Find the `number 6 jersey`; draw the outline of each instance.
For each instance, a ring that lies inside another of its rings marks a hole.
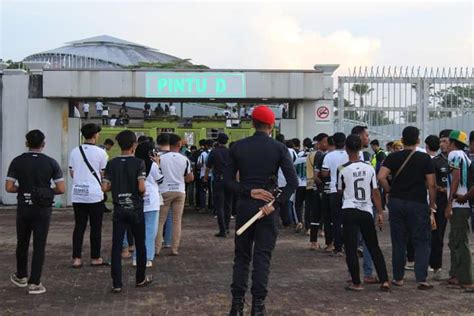
[[[338,191],[343,191],[343,204],[342,209],[346,209],[353,208],[373,214],[372,206],[371,193],[372,189],[376,189],[377,185],[375,171],[373,167],[361,161],[357,162],[348,162],[338,168],[337,175],[337,187]]]

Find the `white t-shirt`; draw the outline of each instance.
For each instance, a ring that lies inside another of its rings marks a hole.
[[[295,168],[298,180],[298,186],[301,187],[306,187],[307,183],[306,168],[306,162],[307,156],[305,152],[304,151],[299,153],[298,153],[297,157],[294,161],[293,163]]]
[[[151,167],[150,172],[147,177],[145,183],[146,191],[143,198],[144,200],[144,212],[157,211],[160,209],[160,201],[161,203],[159,188],[158,184],[163,182],[164,177],[161,172],[157,164],[153,163]]]
[[[172,152],[168,152],[160,155],[160,166],[162,173],[164,177],[163,182],[159,185],[160,193],[173,192],[180,192],[185,193],[185,185],[184,176],[191,172],[191,164],[189,160],[183,155],[179,153]]]
[[[108,116],[109,115],[109,111],[108,107],[106,107],[103,109],[102,116]]]
[[[277,181],[278,183],[278,187],[282,188],[286,186],[287,183],[281,168],[279,168],[278,173],[278,177]],[[295,150],[290,148],[288,148],[289,153],[293,163],[295,162],[297,158],[297,154]]]
[[[322,166],[322,171],[329,171],[331,180],[330,183],[330,193],[336,193],[337,191],[336,185],[337,179],[337,171],[338,167],[348,162],[349,158],[345,149],[337,149],[325,155]],[[363,152],[359,152],[359,157],[361,161],[364,161]]]
[[[342,209],[346,209],[353,208],[373,214],[373,206],[371,198],[371,190],[377,188],[377,182],[374,168],[366,163],[361,161],[357,162],[348,162],[338,168],[337,175],[337,189],[343,192],[343,202]]]
[[[200,171],[200,178],[204,177],[205,175],[207,160],[209,155],[209,151],[203,151],[199,157],[198,156],[197,164],[201,166]]]
[[[74,107],[74,117],[76,118],[80,118],[81,114],[80,116],[80,112],[78,108],[76,107]]]
[[[88,103],[84,103],[83,106],[83,112],[89,112],[90,105]]]
[[[468,192],[467,185],[468,170],[471,162],[467,155],[461,150],[454,150],[449,153],[448,158],[448,164],[451,169],[458,169],[461,171],[461,175],[459,185],[456,193],[459,195],[463,195]],[[454,200],[452,206],[454,208],[469,208],[469,203],[461,204]],[[451,173],[449,174],[448,179],[448,196],[449,198],[452,179]]]
[[[70,154],[69,169],[73,171],[72,192],[72,203],[97,203],[103,200],[103,193],[101,189],[101,186],[87,166],[78,147],[75,147]],[[96,145],[84,144],[82,147],[87,159],[99,178],[99,180],[101,176],[100,172],[104,170],[106,166],[108,158],[106,152]]]
[[[111,120],[110,118],[109,124],[111,127],[115,127],[117,119],[113,118]]]
[[[103,103],[99,101],[97,102],[96,103],[96,110],[98,111],[102,111],[103,109]]]
[[[169,107],[170,113],[170,115],[176,115],[176,106],[172,105]]]

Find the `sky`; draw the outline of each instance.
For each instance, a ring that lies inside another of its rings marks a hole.
[[[63,46],[65,42],[101,35],[109,35],[148,46],[181,58],[190,58],[194,64],[204,64],[212,68],[279,69],[312,69],[315,64],[340,64],[338,74],[346,74],[349,67],[362,66],[474,67],[474,7],[471,1],[456,2],[376,1],[366,2],[316,1],[296,2],[265,1],[255,2],[194,2],[90,1],[67,1],[56,2],[34,1],[10,1],[0,0],[0,59],[20,60],[31,54]]]

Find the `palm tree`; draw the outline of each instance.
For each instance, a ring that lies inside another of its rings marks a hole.
[[[369,87],[367,84],[354,84],[351,89],[351,91],[358,95],[359,95],[360,103],[360,107],[363,107],[364,105],[364,96],[372,92],[375,89]]]

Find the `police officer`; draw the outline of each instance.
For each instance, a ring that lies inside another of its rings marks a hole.
[[[257,106],[252,113],[253,126],[256,130],[254,135],[239,141],[234,144],[230,150],[229,165],[224,175],[225,185],[238,195],[240,202],[237,209],[236,224],[237,230],[260,210],[265,214],[241,235],[235,237],[235,254],[233,270],[233,281],[231,286],[233,299],[230,315],[243,315],[244,299],[247,288],[249,268],[250,263],[253,258],[252,285],[251,291],[253,296],[251,315],[265,315],[264,301],[267,294],[267,287],[271,255],[275,245],[277,234],[276,218],[273,212],[275,207],[277,207],[287,200],[297,187],[298,183],[295,170],[287,148],[270,137],[275,121],[275,114],[266,106]],[[279,167],[281,168],[287,183],[272,207],[269,203],[274,199],[274,195],[266,189],[270,179],[276,179]],[[239,182],[235,180],[237,172],[239,173]]]
[[[217,139],[217,147],[210,152],[206,164],[206,172],[203,181],[207,183],[209,178],[209,174],[212,168],[212,194],[215,211],[216,209],[219,232],[214,236],[219,237],[226,237],[229,230],[229,227],[231,215],[232,199],[233,201],[232,193],[227,189],[225,187],[223,183],[223,174],[229,160],[229,151],[226,145],[228,141],[228,136],[223,133],[219,133]]]
[[[46,292],[46,288],[41,283],[42,269],[45,257],[45,250],[54,199],[54,194],[63,194],[65,190],[64,179],[60,166],[55,160],[41,153],[45,145],[45,135],[39,130],[31,130],[26,135],[26,143],[29,151],[13,159],[8,169],[5,187],[8,193],[17,193],[17,218],[16,222],[17,234],[17,246],[16,250],[17,270],[10,278],[11,282],[17,286],[23,288],[28,287],[28,294],[41,294]],[[33,235],[33,252],[30,275],[28,280],[28,251],[31,235]],[[51,189],[51,180],[56,184]]]

